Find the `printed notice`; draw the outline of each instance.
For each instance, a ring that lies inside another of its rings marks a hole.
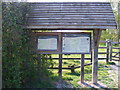
[[[57,36],[39,36],[38,41],[38,49],[43,50],[57,50]]]
[[[63,37],[63,41],[62,50],[63,53],[89,53],[90,51],[90,37],[78,37],[80,36],[74,37],[70,36],[70,38],[68,35],[67,37]]]

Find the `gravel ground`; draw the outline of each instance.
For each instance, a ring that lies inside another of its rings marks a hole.
[[[117,72],[120,70],[120,66],[118,65],[110,65],[110,68],[113,70],[108,70],[109,76],[112,80],[113,78],[113,83],[115,83],[117,87],[112,87],[114,88],[118,88],[118,84],[120,83],[118,79],[118,77],[120,74],[120,73]]]

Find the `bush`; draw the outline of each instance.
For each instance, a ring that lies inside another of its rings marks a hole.
[[[31,39],[29,32],[30,34],[30,30],[26,30],[23,28],[26,24],[26,16],[29,15],[30,9],[31,8],[29,4],[27,3],[20,3],[6,2],[8,3],[3,2],[2,5],[3,11],[2,9],[3,17],[3,42],[2,53],[3,51],[2,58],[2,64],[3,82],[3,88],[15,88],[28,87],[26,88],[34,87],[33,84],[33,82],[35,86],[35,82],[38,82],[38,68],[37,70],[38,64],[38,60],[33,57],[37,57],[36,56],[33,52],[33,47],[30,37]],[[52,60],[44,59],[47,57],[48,58],[51,56],[49,55],[41,55],[42,58],[45,58],[43,59],[41,59],[41,63],[40,63],[42,67],[42,78],[48,80],[49,72],[47,69],[51,64],[52,62]],[[36,84],[40,84],[39,86],[41,86],[41,84],[42,83],[38,83]]]

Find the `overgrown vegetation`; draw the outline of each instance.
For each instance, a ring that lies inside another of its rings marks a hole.
[[[28,30],[24,30],[24,26],[26,25],[26,16],[29,15],[30,9],[31,8],[28,3],[20,3],[6,2],[8,3],[3,2],[2,5],[2,9],[3,16],[2,14],[3,24],[3,36],[2,59],[2,64],[3,82],[3,88],[17,88],[28,87],[26,88],[35,87],[41,88],[39,87],[46,87],[46,82],[49,83],[50,86],[48,74],[49,76],[50,72],[48,72],[47,67],[51,66],[52,60],[46,60],[48,59],[45,59],[50,57],[50,55],[42,55],[40,56],[44,59],[41,59],[42,73],[41,78],[42,76],[42,81],[40,81],[38,79],[38,62],[37,57],[33,52],[33,48],[30,35],[29,36],[30,31]],[[45,81],[46,80],[48,81]],[[42,85],[41,83],[42,82]]]

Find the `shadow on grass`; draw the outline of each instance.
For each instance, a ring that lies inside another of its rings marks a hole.
[[[66,73],[67,75],[71,75],[80,76],[80,72],[77,72],[73,73]]]
[[[83,82],[82,84],[87,87],[89,87],[94,90],[98,90],[94,88],[96,87],[99,88],[107,88],[107,87],[102,85],[102,84],[97,83],[93,84],[88,84],[90,83]]]
[[[111,65],[116,65],[115,62],[109,62],[106,64]]]

